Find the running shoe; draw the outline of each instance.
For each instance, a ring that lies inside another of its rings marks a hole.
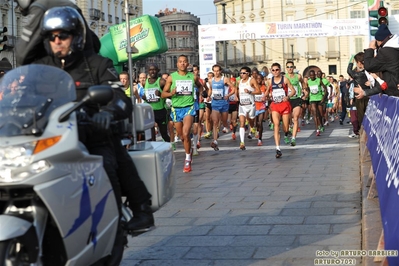
[[[359,135],[353,133],[348,136],[350,138],[359,138]]]
[[[341,118],[339,121],[340,125],[343,125],[343,120]]]
[[[327,120],[324,124],[324,126],[329,126],[329,122]]]
[[[204,136],[204,138],[208,139],[211,138],[212,134],[212,131],[207,132]]]
[[[219,150],[218,145],[218,144],[213,141],[212,143],[211,141],[211,147],[216,151],[218,151]]]
[[[289,144],[290,142],[290,140],[288,136],[284,136],[284,140],[285,144]]]
[[[259,137],[259,132],[257,131],[255,135],[255,138],[258,139]]]
[[[180,138],[177,136],[175,136],[175,142],[181,142]]]
[[[325,130],[324,126],[321,126],[320,129],[321,132],[324,132]]]
[[[299,126],[297,129],[297,132],[300,132],[301,130]]]
[[[262,140],[258,140],[258,142],[257,146],[262,146],[263,145]]]
[[[230,131],[233,131],[233,126],[234,125],[230,124]]]
[[[236,140],[236,134],[234,133],[232,133],[232,140]]]
[[[253,137],[251,133],[249,133],[247,137],[249,138],[247,139],[252,139]]]
[[[174,143],[170,144],[172,145],[172,148],[175,152],[176,148],[176,144]]]
[[[334,122],[335,121],[333,116],[330,117],[330,122]]]
[[[320,136],[320,130],[317,130],[316,132],[316,136]]]
[[[305,126],[305,121],[303,120],[302,119],[301,126]]]
[[[305,124],[310,124],[310,122],[307,118],[305,122],[307,123]]]
[[[198,149],[202,148],[201,147],[200,141],[197,141],[197,145],[196,143],[197,149]]]
[[[280,158],[282,156],[282,152],[280,150],[276,150],[276,158]]]
[[[224,133],[228,133],[228,130],[225,126],[222,131]]]
[[[274,128],[274,124],[272,122],[270,125],[270,129],[273,130]]]
[[[294,139],[291,139],[290,145],[292,146],[296,146],[296,139],[292,138]]]
[[[199,155],[198,150],[195,149],[195,151],[194,149],[192,155],[194,156],[198,156]]]
[[[245,149],[245,145],[242,141],[240,144],[240,148],[241,150],[245,150],[246,148]]]
[[[191,161],[187,160],[185,160],[184,169],[183,167],[183,172],[188,173],[189,171],[190,173],[192,169],[191,168]]]

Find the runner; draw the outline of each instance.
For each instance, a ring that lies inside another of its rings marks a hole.
[[[239,110],[240,132],[239,130],[240,136],[240,149],[245,150],[245,123],[248,118],[251,126],[253,127],[255,115],[254,95],[261,94],[260,89],[255,79],[250,77],[250,71],[251,71],[249,67],[242,67],[240,70],[240,75],[241,79],[240,79],[238,88],[239,104]]]
[[[205,127],[207,132],[204,136],[204,138],[208,139],[212,137],[213,133],[212,128],[213,130],[213,124],[211,120],[211,116],[212,110],[211,103],[212,99],[210,97],[206,97],[204,98],[205,108]],[[209,88],[209,84],[213,78],[214,77],[214,73],[212,72],[208,72],[207,77],[206,79],[205,77],[205,82],[208,88]],[[207,96],[209,96],[209,94],[210,93],[206,92]]]
[[[303,84],[303,79],[301,75],[294,73],[295,66],[293,61],[288,61],[286,64],[287,72],[286,76],[290,81],[296,92],[291,98],[290,96],[290,102],[292,110],[292,117],[293,123],[292,136],[290,141],[287,135],[284,140],[286,144],[290,143],[292,147],[296,145],[296,135],[300,130],[299,123],[300,125],[302,106],[302,101],[301,97],[306,98],[307,95],[305,94],[302,97],[302,93],[306,93],[306,91],[302,92],[302,87],[306,87]],[[292,89],[288,88],[288,94],[291,95],[291,90]]]
[[[192,160],[191,151],[191,142],[190,133],[194,118],[196,114],[194,107],[194,86],[196,85],[201,91],[203,87],[199,80],[199,78],[192,73],[187,71],[188,65],[189,65],[187,56],[183,55],[179,55],[177,62],[177,71],[172,73],[167,80],[162,95],[163,98],[171,97],[173,104],[171,110],[171,116],[175,124],[177,135],[180,136],[185,150],[186,156],[184,164],[183,172],[190,172]]]
[[[309,74],[309,78],[307,82],[308,83],[309,91],[310,91],[309,100],[311,108],[311,112],[314,119],[316,130],[316,136],[320,136],[320,131],[322,119],[323,107],[324,99],[325,101],[324,95],[327,95],[327,89],[326,87],[320,78],[316,78],[316,75],[314,70],[310,70]]]
[[[229,97],[229,109],[228,113],[229,113],[228,117],[228,121],[230,121],[230,129],[232,132],[232,140],[236,140],[237,121],[238,115],[238,101],[237,92]],[[232,77],[231,76],[230,80],[235,87],[236,85],[236,78]],[[233,87],[229,87],[229,94],[233,91]]]
[[[271,69],[273,76],[268,83],[268,87],[267,94],[271,94],[272,102],[270,107],[272,114],[272,119],[274,126],[274,136],[276,147],[276,158],[279,158],[283,155],[280,149],[280,134],[279,130],[280,124],[281,119],[284,133],[286,138],[288,138],[289,130],[289,120],[291,112],[291,107],[289,99],[296,94],[296,90],[292,85],[287,77],[281,75],[281,67],[279,63],[273,63]]]
[[[144,89],[144,93],[142,99],[149,104],[150,104],[154,112],[155,121],[163,139],[166,142],[170,142],[170,137],[168,134],[168,124],[167,111],[165,107],[165,99],[160,97],[164,86],[166,81],[163,79],[158,77],[159,70],[157,64],[151,64],[148,69],[149,77],[145,82]],[[156,139],[155,126],[152,130],[152,140],[155,141]]]
[[[265,85],[263,76],[259,74],[258,76],[257,74],[256,80],[260,88],[261,94],[257,95],[254,96],[256,110],[255,117],[256,115],[255,120],[257,128],[258,147],[263,145],[262,141],[263,129],[263,120],[268,117],[266,116],[268,115],[266,103],[266,87]]]
[[[198,150],[196,149],[200,148],[199,136],[199,132],[201,128],[201,121],[200,117],[201,107],[201,100],[203,101],[202,95],[202,91],[195,85],[195,95],[194,93],[195,100],[194,107],[195,105],[196,114],[194,118],[192,133],[193,135],[193,155],[195,156],[199,155]],[[193,70],[194,76],[195,76],[199,78],[199,66],[197,65],[193,65],[192,72]],[[201,84],[203,84],[201,81],[200,79]],[[205,109],[205,105],[203,105],[204,107]]]
[[[218,129],[221,121],[224,127],[222,132],[227,133],[226,131],[229,106],[228,98],[236,93],[236,89],[235,85],[231,82],[229,78],[221,75],[221,66],[216,64],[211,68],[214,74],[214,78],[212,80],[209,84],[208,96],[212,98],[212,105],[211,103],[212,110],[211,117],[213,124],[213,141],[211,142],[211,146],[215,151],[219,150],[217,141],[218,137],[219,130]],[[229,92],[229,87],[231,87],[233,91]]]

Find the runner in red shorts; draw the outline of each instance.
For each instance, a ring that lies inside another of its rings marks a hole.
[[[291,106],[289,102],[290,97],[296,94],[295,88],[292,85],[287,77],[281,75],[281,66],[277,63],[273,63],[271,69],[273,76],[268,82],[268,90],[266,93],[271,95],[272,102],[270,106],[272,113],[272,121],[274,125],[274,136],[276,147],[276,158],[280,158],[282,155],[279,144],[280,144],[280,136],[279,129],[280,121],[282,118],[283,124],[283,131],[288,138],[289,128],[289,121],[291,110]],[[290,88],[290,92],[288,92],[288,88]]]

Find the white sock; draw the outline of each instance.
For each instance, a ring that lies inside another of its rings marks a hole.
[[[244,127],[240,127],[239,133],[240,135],[240,142],[243,142],[244,144],[245,132],[245,128]]]
[[[193,143],[195,147],[196,147],[198,140],[198,134],[194,134],[196,135],[193,135]]]
[[[276,150],[280,150],[280,146],[276,146]]]
[[[191,161],[191,154],[186,154],[186,159],[187,161]]]

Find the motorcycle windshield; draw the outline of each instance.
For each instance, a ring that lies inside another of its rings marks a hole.
[[[64,104],[76,100],[75,84],[71,76],[66,72],[58,68],[44,65],[25,65],[7,72],[0,82],[0,137],[5,137],[23,135],[41,135],[47,124],[51,112],[58,107]]]

